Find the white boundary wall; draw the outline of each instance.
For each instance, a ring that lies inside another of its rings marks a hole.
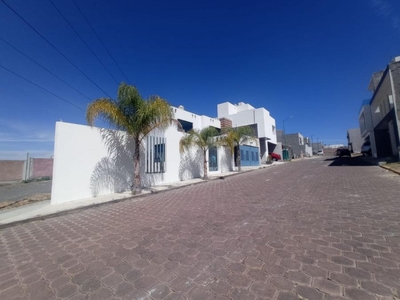
[[[133,167],[133,142],[124,132],[62,122],[56,122],[52,194],[51,203],[56,204],[101,195],[129,191],[132,183]],[[144,143],[141,152],[141,169],[142,185],[146,187],[196,178],[203,176],[203,153],[194,149],[181,154],[179,150],[179,142],[184,133],[177,131],[176,127],[172,126],[163,132],[156,131],[149,134],[166,138],[165,152],[166,160],[164,173],[157,173],[151,174],[145,173],[145,160],[146,146]],[[229,149],[218,147],[218,171],[209,172],[209,174],[225,172],[232,170],[232,159]]]

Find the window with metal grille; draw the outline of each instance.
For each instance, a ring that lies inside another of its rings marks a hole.
[[[146,141],[147,142],[146,147],[146,173],[164,173],[166,169],[165,152],[166,138],[162,137],[151,136],[147,136]]]
[[[218,169],[218,158],[217,147],[210,147],[209,150],[209,170],[212,171],[217,171]]]

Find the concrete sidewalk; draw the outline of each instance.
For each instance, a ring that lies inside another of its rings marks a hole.
[[[24,222],[24,221],[41,219],[47,217],[63,214],[77,210],[112,202],[117,202],[129,199],[136,201],[142,201],[149,195],[183,187],[208,182],[198,178],[182,181],[144,188],[140,195],[132,195],[131,192],[117,193],[82,199],[77,200],[66,203],[56,204],[51,205],[50,200],[24,206],[17,208],[0,211],[0,226],[10,224]],[[209,174],[210,180],[218,179],[230,176],[242,174],[251,171],[259,169],[272,167],[277,165],[284,164],[284,162],[274,162],[273,164],[257,166],[258,167],[242,167],[242,172],[240,173],[233,171],[217,174]]]

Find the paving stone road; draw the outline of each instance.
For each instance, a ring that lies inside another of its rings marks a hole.
[[[317,158],[260,170],[154,195],[145,198],[100,206],[71,214],[2,229],[0,233],[0,299],[242,299],[276,299],[280,300],[317,299],[335,300],[346,299],[400,299],[400,177],[374,166],[358,166],[358,158],[345,158],[333,161]]]

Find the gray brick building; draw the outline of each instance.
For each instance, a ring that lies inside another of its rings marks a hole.
[[[283,130],[277,130],[277,142],[283,143],[282,144],[282,148],[288,147],[289,149],[290,156],[292,157],[311,156],[312,154],[311,143],[309,138],[303,136],[302,134],[298,133],[294,133],[284,134]]]

